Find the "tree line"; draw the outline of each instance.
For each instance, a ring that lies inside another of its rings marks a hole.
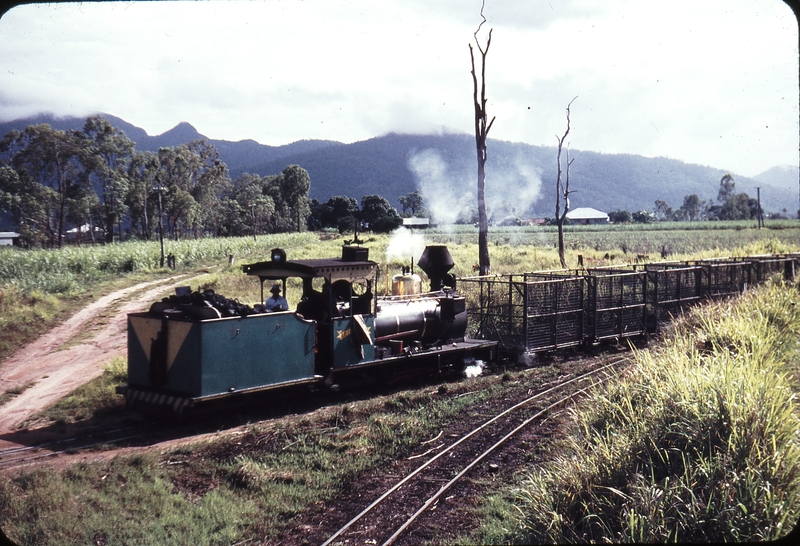
[[[0,207],[19,232],[22,245],[60,247],[68,234],[74,233],[76,241],[111,242],[127,238],[150,240],[160,235],[177,240],[182,237],[235,236],[329,228],[356,229],[356,222],[375,231],[390,231],[403,223],[400,215],[383,197],[372,195],[362,197],[361,206],[352,198],[337,196],[324,203],[309,199],[310,179],[306,170],[297,165],[287,166],[280,174],[265,176],[247,173],[232,181],[216,147],[203,139],[153,152],[136,150],[134,142],[102,116],[89,116],[81,130],[58,131],[47,124],[31,125],[22,130],[12,130],[0,140]]]
[[[645,210],[632,213],[626,210],[619,210],[609,213],[609,220],[614,223],[650,223],[656,221],[688,221],[749,220],[763,218],[763,210],[760,206],[757,198],[750,197],[746,192],[738,193],[735,188],[735,182],[731,174],[726,174],[721,179],[716,203],[713,199],[703,200],[696,194],[685,195],[682,205],[677,209],[673,209],[664,199],[656,199],[653,212]]]

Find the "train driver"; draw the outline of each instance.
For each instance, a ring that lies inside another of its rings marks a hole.
[[[276,312],[289,310],[288,302],[285,297],[281,296],[281,288],[279,284],[274,284],[270,290],[272,295],[265,301],[265,307],[268,312]]]

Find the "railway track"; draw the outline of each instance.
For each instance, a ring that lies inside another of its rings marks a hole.
[[[426,452],[411,458],[420,458],[435,452],[429,459],[399,481],[329,537],[321,546],[331,546],[349,543],[362,543],[392,545],[412,528],[415,523],[428,511],[435,508],[442,497],[477,466],[519,433],[534,423],[541,421],[555,409],[583,394],[590,388],[605,381],[613,375],[615,367],[629,359],[623,358],[607,364],[534,393],[515,405],[497,414],[446,446],[442,444],[427,448],[440,437],[425,442]],[[470,454],[467,463],[456,469],[452,468],[452,460],[459,451]]]
[[[28,446],[19,446],[0,449],[0,471],[33,465],[39,462],[43,459],[56,457],[61,454],[70,454],[82,450],[95,448],[99,446],[115,444],[144,436],[145,431],[141,424],[109,430],[100,430],[73,437],[45,442]]]

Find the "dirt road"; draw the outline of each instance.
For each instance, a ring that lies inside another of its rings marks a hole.
[[[185,285],[196,278],[180,275],[159,280],[142,283],[106,295],[77,313],[65,322],[43,335],[33,343],[19,349],[0,366],[0,393],[32,383],[24,392],[0,407],[0,434],[11,432],[18,424],[72,391],[77,387],[102,373],[104,363],[114,356],[126,354],[126,314],[146,310],[150,304],[180,285]],[[70,344],[77,336],[82,336],[79,341]]]

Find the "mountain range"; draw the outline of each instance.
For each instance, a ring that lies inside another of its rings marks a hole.
[[[116,116],[101,114],[133,140],[140,151],[153,151],[203,138],[216,147],[233,180],[245,173],[264,175],[279,174],[287,165],[296,164],[307,170],[311,181],[310,197],[323,201],[334,195],[345,195],[360,200],[364,195],[376,194],[384,197],[394,206],[400,209],[398,198],[418,189],[429,207],[443,221],[453,218],[460,208],[475,208],[476,163],[474,136],[466,134],[389,134],[349,144],[325,140],[303,140],[281,146],[267,146],[250,139],[234,142],[207,138],[185,121],[156,137]],[[685,195],[696,194],[702,199],[716,199],[721,177],[728,173],[733,176],[737,191],[755,197],[759,186],[763,210],[795,217],[798,210],[798,166],[776,166],[753,178],[743,177],[725,170],[662,157],[652,158],[629,154],[608,154],[570,149],[570,208],[591,207],[608,212],[616,210],[653,210],[655,200],[662,199],[675,209],[680,208]],[[496,217],[507,215],[553,217],[555,210],[556,148],[489,139],[487,146],[487,202]],[[44,114],[0,124],[0,135],[32,124],[47,123],[58,130],[81,129],[86,118],[74,117],[59,118]],[[567,158],[564,154],[561,167],[566,169]]]

